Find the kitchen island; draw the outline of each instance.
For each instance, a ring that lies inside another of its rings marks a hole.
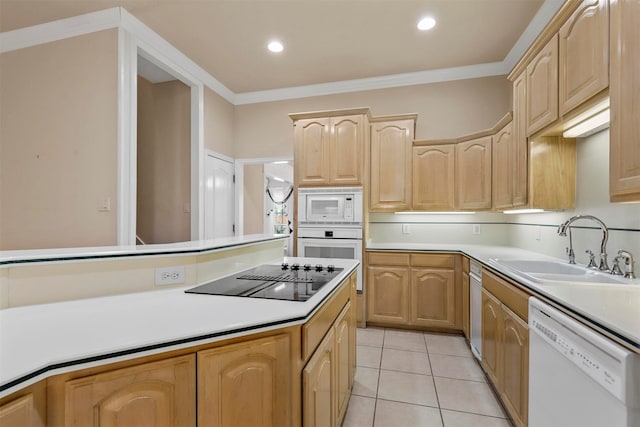
[[[132,403],[134,410],[127,412],[128,399],[135,400],[135,393],[157,396],[157,410],[166,410],[176,425],[185,425],[179,419],[191,424],[197,417],[201,425],[211,425],[252,415],[242,409],[248,398],[261,399],[259,415],[271,414],[275,425],[301,425],[302,405],[314,405],[314,399],[336,399],[327,413],[316,416],[343,417],[355,371],[355,271],[359,262],[352,260],[332,260],[333,265],[345,269],[306,302],[191,294],[184,293],[190,286],[154,291],[12,308],[0,311],[0,403],[5,410],[21,403],[31,409],[35,425],[84,425],[81,420],[91,420],[95,411],[108,418],[121,411],[128,416],[144,410]],[[312,387],[327,380],[341,391],[329,397]],[[144,388],[145,381],[160,382],[171,385],[148,393]],[[326,259],[286,258],[283,261],[315,264],[326,263]],[[126,393],[112,390],[118,403],[101,395],[106,389],[123,386]],[[170,389],[182,393],[179,402],[166,399]],[[216,390],[230,388],[222,397]],[[272,408],[264,402],[273,402],[278,408]],[[265,395],[265,387],[270,390],[270,397]],[[196,416],[196,399],[200,409]]]

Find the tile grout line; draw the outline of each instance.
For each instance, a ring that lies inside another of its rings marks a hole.
[[[433,367],[431,363],[430,353],[429,350],[429,346],[427,342],[427,338],[426,334],[423,334],[423,338],[425,343],[425,345],[427,352],[427,357],[429,364],[429,369],[432,375],[432,381],[436,398],[437,405],[438,409],[438,412],[440,416],[441,423],[443,427],[445,426],[442,411],[440,404],[438,392],[435,381],[435,376],[433,371]]]

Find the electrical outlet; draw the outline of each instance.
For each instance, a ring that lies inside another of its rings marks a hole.
[[[405,234],[410,234],[410,225],[408,224],[402,224],[402,233]]]
[[[157,268],[155,270],[155,285],[164,285],[184,283],[185,279],[185,266],[173,266],[175,267]]]
[[[539,224],[536,229],[536,240],[539,241],[541,240],[541,227]]]
[[[472,234],[475,235],[480,235],[481,233],[481,229],[480,224],[473,224],[472,227]]]

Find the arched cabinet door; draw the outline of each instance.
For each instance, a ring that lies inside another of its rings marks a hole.
[[[500,338],[502,310],[500,301],[495,296],[483,289],[482,296],[482,363],[489,377],[499,390],[501,386],[500,382],[499,361],[501,349]]]
[[[198,426],[203,427],[243,426],[284,427],[291,425],[291,360],[289,335],[282,334],[274,336],[198,352]]]
[[[449,328],[455,327],[455,285],[454,281],[455,275],[454,270],[444,269],[416,268],[411,268],[411,322],[416,325]]]
[[[412,205],[414,210],[443,211],[452,211],[456,210],[455,201],[456,190],[455,179],[455,144],[441,145],[414,146],[412,160],[413,165],[412,182]]]
[[[509,411],[516,420],[516,425],[525,425],[528,418],[528,373],[529,365],[528,361],[529,349],[529,330],[526,323],[510,310],[503,305],[502,340],[502,349],[503,347],[501,366],[503,384],[502,391],[502,398]]]
[[[460,143],[456,146],[456,172],[457,178],[456,182],[458,199],[457,208],[463,210],[491,210],[492,204],[492,137],[488,136]]]
[[[126,427],[130,426],[143,427],[168,427],[177,425],[194,426],[196,420],[195,391],[195,355],[186,355],[157,362],[153,362],[73,380],[65,383],[65,426]]]
[[[367,269],[368,317],[368,321],[377,322],[399,324],[408,324],[409,320],[409,267],[381,266],[369,266]]]

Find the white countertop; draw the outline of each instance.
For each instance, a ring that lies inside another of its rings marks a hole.
[[[207,240],[182,242],[167,244],[155,244],[131,246],[115,246],[45,249],[20,250],[8,251],[0,251],[0,267],[23,263],[27,263],[95,258],[122,257],[167,254],[206,253],[231,247],[288,238],[289,235],[254,234],[248,235],[220,238]]]
[[[345,269],[334,280],[322,288],[306,302],[299,302],[237,297],[190,294],[184,292],[190,286],[147,292],[12,308],[0,310],[0,385],[2,397],[49,376],[79,369],[221,340],[236,336],[302,323],[319,308],[321,304],[359,264],[356,260],[331,260],[331,264]],[[328,259],[300,258],[284,258],[288,262],[328,264]]]
[[[539,295],[558,307],[563,308],[575,317],[602,332],[619,343],[640,353],[640,280],[636,279],[628,284],[548,282],[542,284],[534,282],[489,262],[493,258],[505,259],[558,260],[558,259],[534,252],[512,247],[489,246],[481,245],[389,243],[368,243],[366,250],[438,251],[460,252],[480,262],[486,266],[510,278]],[[568,262],[565,258],[560,262]]]

